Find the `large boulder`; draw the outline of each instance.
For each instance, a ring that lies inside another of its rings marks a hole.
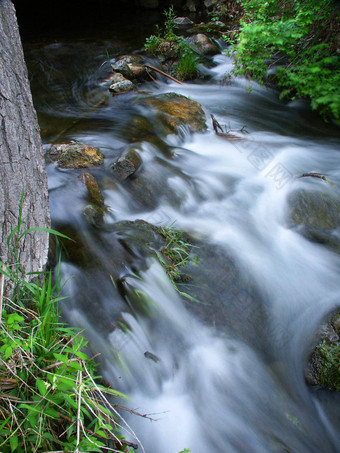
[[[194,36],[190,38],[187,40],[189,44],[195,51],[201,55],[206,56],[211,56],[219,54],[220,52],[219,48],[204,34],[203,33],[199,33]]]
[[[73,169],[86,168],[102,165],[104,161],[104,157],[98,148],[88,146],[85,144],[78,142],[71,142],[62,144],[54,145],[46,151],[46,155],[45,155],[47,163],[56,162],[60,168],[75,168]]]
[[[302,189],[294,192],[290,195],[288,200],[289,206],[289,225],[295,228],[308,239],[316,242],[324,244],[336,252],[340,253],[340,239],[336,232],[337,228],[340,227],[340,198],[336,195],[329,191],[307,191]]]
[[[149,97],[144,99],[143,103],[153,107],[159,112],[157,116],[166,128],[169,133],[175,133],[181,125],[185,125],[195,131],[203,131],[207,129],[204,111],[199,103],[184,96],[174,93],[167,93],[165,94]]]

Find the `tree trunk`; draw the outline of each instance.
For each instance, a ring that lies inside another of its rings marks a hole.
[[[21,196],[23,192],[22,215],[23,223],[21,231],[36,227],[49,227],[50,223],[47,182],[40,132],[30,90],[27,71],[16,18],[14,6],[10,0],[0,0],[0,260],[6,265],[15,270],[17,258],[25,273],[41,271],[46,264],[48,249],[48,233],[39,231],[32,232],[25,235],[21,241],[18,257],[13,256],[13,247],[15,243],[15,234],[7,245],[7,239],[12,230],[17,226]],[[5,293],[10,293],[11,283],[5,280]]]

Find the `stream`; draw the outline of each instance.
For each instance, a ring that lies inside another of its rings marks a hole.
[[[99,182],[107,209],[102,226],[92,226],[83,215],[86,191],[79,179],[79,170],[61,169],[54,164],[47,164],[52,225],[76,239],[76,246],[68,247],[60,269],[68,298],[63,304],[63,316],[73,325],[85,328],[93,353],[101,352],[100,362],[105,379],[130,397],[123,404],[147,417],[140,417],[123,411],[125,433],[133,442],[140,441],[139,451],[150,453],[178,453],[188,448],[193,453],[263,453],[267,452],[328,453],[340,451],[340,395],[307,386],[304,377],[305,362],[316,340],[315,333],[322,320],[340,304],[339,255],[323,245],[307,239],[289,221],[289,196],[297,190],[313,190],[340,195],[340,140],[338,128],[323,122],[303,101],[281,102],[277,90],[253,84],[249,93],[249,82],[242,78],[224,78],[232,68],[232,59],[223,54],[213,57],[211,67],[200,67],[206,79],[180,85],[163,78],[144,84],[138,89],[156,94],[174,92],[201,103],[206,115],[207,131],[194,133],[183,127],[178,135],[159,136],[157,141],[139,140],[139,150],[143,163],[136,176],[121,182],[114,178],[111,167],[120,154],[132,141],[131,125],[134,118],[143,116],[153,123],[152,113],[139,110],[134,93],[112,97],[101,83],[110,73],[109,58],[141,49],[150,27],[131,24],[127,29],[116,24],[106,36],[102,29],[98,36],[57,38],[53,41],[25,43],[25,50],[35,106],[37,110],[45,149],[53,144],[76,140],[99,148],[104,155],[104,165],[89,170]],[[144,255],[134,233],[136,220],[184,231],[197,240],[192,252],[199,260],[189,266],[192,272],[195,300],[185,298],[175,289],[158,260]],[[215,134],[210,118],[211,114],[227,129],[245,138],[238,141],[227,141]],[[298,178],[302,173],[317,172],[327,177],[331,184],[316,178]],[[200,259],[200,249],[204,250],[204,259]]]

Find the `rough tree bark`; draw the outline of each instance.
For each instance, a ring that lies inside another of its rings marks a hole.
[[[12,245],[7,246],[7,238],[18,222],[19,206],[22,192],[24,193],[22,212],[24,221],[23,229],[35,227],[49,227],[50,223],[46,172],[44,162],[40,133],[35,110],[33,104],[25,61],[19,33],[15,10],[11,0],[0,0],[0,260],[8,266],[15,267],[14,258],[12,254]],[[23,239],[20,246],[19,261],[26,273],[40,271],[44,268],[47,260],[48,246],[48,233],[39,231],[27,234]],[[5,278],[5,292],[9,293],[11,285]]]

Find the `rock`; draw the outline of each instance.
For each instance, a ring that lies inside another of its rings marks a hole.
[[[188,39],[188,41],[191,46],[195,50],[200,54],[204,56],[210,56],[215,55],[220,53],[220,51],[218,47],[214,44],[211,41],[205,34],[201,33],[200,33]]]
[[[190,26],[194,25],[194,22],[192,21],[187,17],[176,17],[174,20],[175,25],[178,27],[184,28]]]
[[[134,148],[130,148],[121,155],[118,160],[114,163],[113,168],[114,173],[115,173],[119,180],[123,181],[136,172],[140,167],[142,163],[142,160],[138,152]]]
[[[164,125],[169,133],[173,133],[183,124],[188,126],[195,131],[203,131],[207,128],[205,119],[205,115],[200,104],[184,96],[174,93],[167,93],[164,94],[146,98],[143,102],[153,107],[160,112],[159,113],[158,117]]]
[[[87,206],[86,206],[84,210],[83,209],[83,214],[90,225],[97,226],[102,224],[104,219],[104,217],[105,209],[96,205],[92,204]]]
[[[114,73],[116,74],[113,74],[112,79],[113,83],[111,84],[109,88],[111,92],[117,94],[131,91],[135,89],[135,85],[129,80],[125,78],[122,74],[118,73]]]
[[[174,58],[178,56],[179,51],[179,47],[177,42],[173,41],[163,41],[159,46],[158,51],[160,54],[166,58]]]
[[[94,204],[100,207],[104,207],[104,199],[99,187],[99,186],[94,176],[89,173],[83,173],[80,177],[80,179],[85,185],[87,189],[88,193],[89,201]]]
[[[126,79],[133,80],[144,81],[147,77],[147,72],[144,66],[144,61],[140,56],[134,55],[124,55],[117,58],[115,62],[111,64],[113,71],[122,74]]]
[[[89,147],[85,144],[78,142],[73,142],[64,144],[54,145],[46,152],[46,159],[48,163],[57,161],[60,168],[89,168],[94,166],[103,165],[104,157],[97,147]]]
[[[340,369],[339,365],[340,351],[340,312],[339,312],[332,315],[328,321],[321,325],[317,335],[319,339],[319,343],[314,349],[305,368],[305,379],[308,385],[318,385],[327,389],[340,391]]]
[[[340,238],[336,235],[336,230],[340,225],[340,198],[329,193],[320,191],[311,191],[299,190],[292,193],[288,200],[289,206],[289,225],[292,227],[297,227],[300,233],[304,235],[307,239],[326,245],[334,251],[340,254]]]

